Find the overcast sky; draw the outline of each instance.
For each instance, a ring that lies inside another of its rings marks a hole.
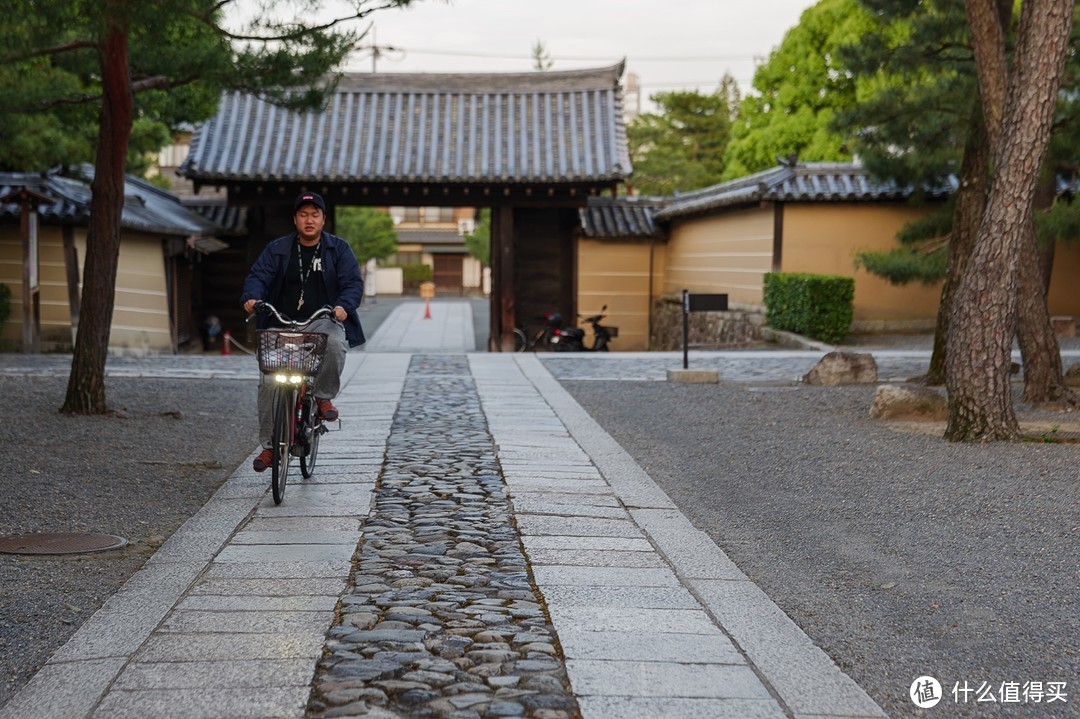
[[[546,46],[555,70],[606,66],[626,58],[628,72],[636,73],[646,95],[669,89],[696,89],[712,92],[725,72],[733,74],[744,94],[751,86],[755,64],[767,57],[815,0],[451,0],[415,0],[412,8],[381,11],[371,16],[375,28],[364,44],[397,47],[397,51],[383,50],[375,65],[379,72],[516,72],[533,70],[532,47],[539,40]],[[372,71],[371,50],[358,51],[348,70]]]

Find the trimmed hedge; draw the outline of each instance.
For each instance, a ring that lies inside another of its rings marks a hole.
[[[433,270],[430,265],[422,264],[413,264],[411,265],[402,265],[403,275],[403,281],[407,284],[417,284],[427,281],[433,280]]]
[[[802,273],[767,273],[764,277],[764,300],[769,326],[779,330],[794,332],[832,344],[841,341],[848,333],[853,317],[854,279],[849,277],[818,275]]]
[[[0,283],[0,329],[8,318],[10,313],[10,305],[12,293],[10,288],[7,284]]]
[[[433,280],[433,269],[430,265],[424,264],[408,264],[402,265],[398,265],[383,265],[383,267],[394,267],[402,270],[402,274],[403,290],[407,293],[418,292],[420,284]]]

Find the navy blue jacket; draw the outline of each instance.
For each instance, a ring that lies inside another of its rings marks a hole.
[[[348,313],[344,325],[347,340],[351,348],[366,342],[357,310],[363,297],[364,284],[361,276],[358,262],[350,245],[339,237],[323,231],[321,235],[322,274],[331,306],[340,306]],[[276,302],[284,282],[285,274],[298,233],[294,232],[271,241],[254,263],[244,283],[241,305],[250,299],[269,301],[272,305]],[[261,313],[257,318],[258,329],[268,328],[271,317]]]

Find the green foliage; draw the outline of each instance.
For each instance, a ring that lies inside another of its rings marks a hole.
[[[629,183],[640,193],[648,195],[663,195],[705,187],[720,182],[724,167],[724,153],[730,137],[733,103],[738,97],[738,91],[728,75],[715,93],[707,94],[691,91],[657,93],[650,98],[659,106],[659,113],[644,113],[635,118],[627,128],[629,150],[634,171]]]
[[[896,285],[905,285],[917,280],[926,285],[931,285],[943,279],[946,275],[948,257],[946,248],[940,246],[930,251],[924,251],[904,246],[898,246],[886,251],[868,251],[857,253],[855,265]]]
[[[925,2],[862,0],[872,19],[861,42],[842,46],[838,55],[857,79],[857,103],[839,112],[834,123],[834,130],[852,138],[851,144],[872,176],[918,186],[940,182],[950,174],[958,172],[976,98],[976,77],[964,4],[956,0],[929,0]]]
[[[433,270],[431,266],[426,264],[410,264],[401,266],[403,273],[403,280],[405,284],[410,285],[433,280]]]
[[[950,175],[959,175],[963,149],[968,139],[978,91],[966,9],[960,0],[861,0],[874,23],[861,42],[841,47],[840,58],[857,79],[858,103],[837,115],[834,127],[839,133],[853,138],[851,143],[870,174],[878,179],[919,186],[939,184]],[[947,269],[946,243],[951,234],[952,202],[903,228],[897,236],[899,247],[888,252],[862,253],[856,258],[859,265],[897,285],[915,281],[931,284],[944,277]],[[1049,157],[1073,163],[1080,154],[1080,95],[1075,89],[1080,83],[1080,58],[1075,53],[1069,58],[1063,88],[1074,88],[1060,93]],[[1072,204],[1059,199],[1050,209],[1035,212],[1040,241],[1078,237],[1080,213]],[[1073,46],[1080,44],[1080,30],[1074,22]],[[1051,168],[1071,173],[1074,167]]]
[[[853,317],[854,280],[850,277],[818,275],[799,273],[767,273],[764,277],[764,298],[768,324],[775,329],[798,333],[829,343],[839,342],[848,334]]]
[[[1040,242],[1048,242],[1058,240],[1074,242],[1080,239],[1080,202],[1075,199],[1069,200],[1063,198],[1057,200],[1052,207],[1046,210],[1035,213],[1037,231]]]
[[[430,265],[424,264],[406,264],[404,265],[389,265],[389,267],[399,267],[402,271],[403,288],[407,292],[414,292],[418,290],[421,283],[426,282],[433,281],[433,269]]]
[[[865,251],[856,253],[855,266],[885,279],[895,285],[905,285],[915,281],[931,286],[946,277],[948,260],[948,239],[951,231],[953,204],[951,200],[931,212],[903,226],[897,233],[898,246],[886,251]]]
[[[8,318],[10,314],[10,308],[12,292],[9,286],[3,283],[0,283],[0,329]]]
[[[233,0],[160,0],[122,3],[128,22],[129,72],[135,96],[135,123],[130,140],[129,172],[143,175],[151,156],[169,142],[173,129],[212,117],[223,90],[249,91],[292,109],[321,108],[335,79],[332,71],[342,63],[362,33],[341,31],[342,23],[329,24],[314,11],[326,4],[323,0],[310,0],[304,13],[278,13],[275,8],[286,4],[280,0],[266,0],[264,11],[240,28],[224,29],[224,10]],[[99,139],[98,116],[102,90],[97,46],[103,34],[102,4],[85,0],[37,0],[29,10],[25,0],[0,0],[0,90],[0,170],[35,171],[93,161]],[[356,21],[383,7],[408,4],[409,0],[355,0],[347,11]]]
[[[464,237],[466,247],[469,254],[480,261],[485,266],[490,266],[490,235],[491,213],[490,209],[485,208],[480,211],[480,217],[472,233],[466,233]]]
[[[778,157],[794,155],[805,161],[840,161],[851,159],[846,137],[831,128],[834,116],[856,105],[856,80],[840,60],[840,49],[846,45],[858,43],[872,26],[871,16],[854,0],[822,0],[802,14],[799,24],[787,33],[781,44],[756,71],[753,84],[756,91],[742,100],[725,157],[724,179],[736,178],[776,166]]]
[[[397,251],[397,235],[393,220],[388,213],[372,207],[338,207],[335,212],[335,234],[347,240],[361,264],[372,258],[379,260],[383,259]]]
[[[538,40],[531,48],[533,63],[533,69],[537,71],[546,71],[551,69],[554,63],[550,55],[542,41]]]

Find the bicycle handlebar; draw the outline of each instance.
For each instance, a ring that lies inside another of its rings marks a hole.
[[[333,315],[333,308],[327,305],[315,311],[308,319],[299,321],[285,318],[271,303],[259,300],[254,305],[254,314],[263,313],[272,315],[280,322],[285,325],[294,329],[298,329],[308,324],[321,317]]]

